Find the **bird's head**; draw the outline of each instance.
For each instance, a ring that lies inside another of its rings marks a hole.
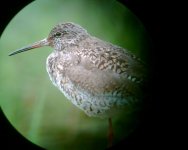
[[[83,28],[80,26],[73,23],[63,23],[55,26],[51,31],[47,39],[49,41],[50,45],[51,46],[55,48],[53,49],[60,51],[67,47],[78,44],[81,40],[85,39],[88,35],[87,31]]]
[[[58,51],[62,51],[67,47],[74,45],[76,45],[82,40],[88,37],[89,35],[85,29],[78,25],[73,23],[61,23],[57,25],[56,25],[51,31],[48,37],[44,39],[34,43],[30,45],[17,50],[9,54],[9,56],[15,55],[15,54],[19,53],[33,49],[45,46],[50,46],[54,48],[54,50]]]

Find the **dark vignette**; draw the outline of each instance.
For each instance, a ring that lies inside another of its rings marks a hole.
[[[163,140],[162,133],[163,132],[162,125],[160,106],[162,100],[157,93],[157,89],[159,84],[160,76],[157,70],[159,70],[160,63],[157,62],[158,59],[160,59],[158,49],[161,49],[162,42],[160,38],[161,30],[161,20],[163,11],[162,5],[159,1],[135,0],[117,0],[130,9],[141,21],[144,25],[150,36],[152,41],[151,48],[149,52],[150,74],[151,78],[150,81],[148,101],[150,101],[146,106],[146,108],[141,116],[143,117],[142,122],[138,129],[131,135],[118,144],[113,146],[111,149],[121,149],[148,148],[152,149],[155,148],[159,148],[163,144]],[[33,144],[27,140],[21,135],[11,126],[0,108],[0,147],[3,149],[8,149],[12,148],[17,149],[38,150],[43,148],[41,148]],[[2,33],[6,26],[15,15],[24,7],[33,0],[17,0],[13,1],[9,0],[4,1],[0,10],[0,18],[1,22],[0,27],[0,33]]]

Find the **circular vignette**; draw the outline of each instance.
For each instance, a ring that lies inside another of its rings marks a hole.
[[[51,50],[52,49],[46,49],[31,54],[27,54],[21,57],[15,58],[16,66],[14,69],[15,65],[10,58],[7,63],[4,57],[1,61],[1,64],[6,63],[6,70],[1,79],[5,79],[4,81],[5,89],[10,89],[13,93],[7,98],[8,92],[1,90],[4,92],[1,96],[10,100],[7,104],[2,104],[3,111],[13,126],[23,135],[34,143],[46,148],[54,148],[54,146],[44,142],[40,136],[47,133],[41,130],[45,128],[49,129],[50,124],[47,128],[45,120],[41,126],[41,119],[48,113],[53,113],[49,111],[53,108],[54,102],[50,102],[50,99],[54,99],[56,97],[62,101],[57,105],[64,105],[66,104],[69,109],[65,108],[65,114],[76,112],[78,119],[75,121],[85,120],[92,128],[94,122],[98,122],[93,128],[102,127],[105,131],[105,123],[99,123],[96,119],[89,119],[83,115],[83,113],[76,109],[70,104],[64,100],[61,100],[63,96],[58,90],[52,87],[46,73],[44,63],[46,58]],[[11,31],[5,31],[11,33],[14,29],[18,30],[10,37],[6,37],[11,39],[12,43],[8,48],[1,45],[1,49],[6,49],[10,50],[21,47],[27,44],[29,44],[28,41],[32,42],[46,36],[54,25],[62,20],[63,17],[69,21],[75,20],[86,26],[87,30],[97,37],[129,49],[133,51],[142,57],[142,53],[146,47],[147,40],[140,43],[140,39],[148,38],[142,25],[136,18],[132,20],[130,18],[135,17],[129,10],[125,8],[130,14],[127,17],[132,26],[136,28],[138,22],[139,29],[133,33],[133,29],[129,26],[126,34],[130,36],[125,37],[127,42],[123,42],[122,37],[120,33],[119,28],[123,29],[124,26],[121,27],[114,24],[110,26],[108,20],[106,24],[104,18],[100,19],[103,24],[91,23],[91,18],[97,19],[102,16],[100,13],[96,16],[96,9],[92,8],[95,12],[94,15],[88,20],[81,19],[78,17],[75,18],[71,11],[69,18],[67,15],[59,16],[49,15],[52,11],[48,12],[49,17],[46,17],[40,14],[39,6],[39,1],[32,3],[21,10],[19,14],[14,17],[7,28],[12,28]],[[57,9],[58,1],[57,3],[52,5],[45,2],[42,8],[44,12],[52,8],[56,8],[55,10],[57,14],[61,14],[61,9]],[[47,119],[52,123],[51,119],[55,116],[61,117],[62,112],[58,111]],[[35,13],[28,17],[26,17],[32,9],[29,5],[33,5]],[[117,8],[123,13],[123,6],[118,4]],[[56,120],[55,128],[60,128],[60,122]],[[7,51],[2,52],[2,57],[7,56]],[[40,21],[34,17],[36,15],[42,18]],[[102,31],[95,30],[101,26],[103,27]],[[78,6],[75,4],[71,5],[67,2],[66,6]],[[50,97],[46,91],[47,91],[53,91]],[[19,105],[18,101],[21,99],[25,99]],[[135,35],[139,35],[139,39],[134,39]],[[114,33],[110,32],[116,25]],[[32,67],[33,61],[38,62]],[[54,133],[48,132],[48,134],[56,134],[59,130]],[[11,101],[16,97],[17,98],[16,102]],[[14,105],[14,108],[9,108],[9,105]],[[46,101],[47,96],[49,100],[49,105]],[[105,145],[106,141],[103,141],[101,145]],[[23,76],[32,76],[32,78],[28,78]],[[46,25],[45,20],[48,20],[48,25]],[[71,140],[75,138],[71,138],[69,143],[73,143]],[[133,41],[139,43],[134,45]],[[59,148],[65,146],[60,144]],[[67,125],[73,122],[68,121]],[[38,4],[34,7],[34,3],[38,3]],[[119,14],[114,14],[113,18]],[[39,81],[42,77],[44,81]],[[115,6],[111,5],[108,2],[108,6]],[[109,19],[112,24],[114,22]],[[17,23],[17,27],[13,26]],[[24,81],[26,85],[22,85]],[[42,92],[38,90],[42,88]],[[41,111],[41,107],[45,107]],[[20,118],[24,119],[20,122]],[[101,1],[105,4],[106,1]],[[20,95],[20,93],[24,94],[26,95]],[[109,11],[109,8],[105,8]],[[25,19],[29,18],[29,21]],[[120,18],[121,20],[126,18]],[[15,81],[15,84],[11,83]],[[79,130],[74,128],[73,130]],[[90,132],[96,132],[95,130]],[[61,138],[60,136],[55,138]],[[32,109],[28,108],[32,107]]]

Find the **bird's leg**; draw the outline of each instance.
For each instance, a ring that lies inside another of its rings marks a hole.
[[[112,125],[112,120],[110,117],[108,120],[109,125],[108,136],[108,147],[111,147],[113,144],[113,137],[114,137]]]

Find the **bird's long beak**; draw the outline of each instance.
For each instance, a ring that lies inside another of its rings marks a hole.
[[[23,52],[33,49],[45,46],[49,46],[50,43],[49,42],[47,38],[46,38],[42,40],[41,40],[30,45],[17,50],[9,54],[9,56],[10,56]]]

